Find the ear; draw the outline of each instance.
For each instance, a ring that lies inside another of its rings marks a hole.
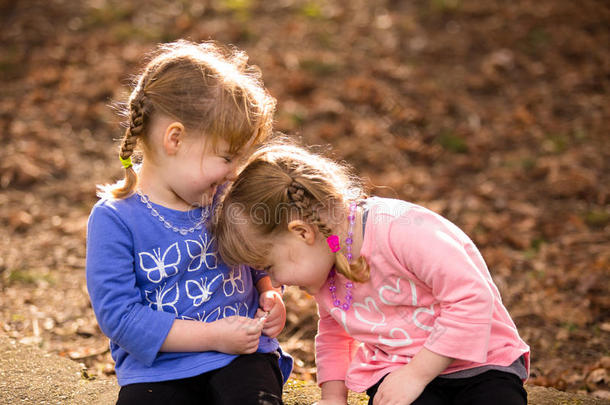
[[[163,138],[163,147],[165,151],[168,155],[174,155],[177,153],[186,133],[185,127],[182,123],[178,122],[173,122],[168,125],[165,131]]]
[[[311,245],[315,242],[316,236],[316,227],[304,221],[300,220],[293,220],[288,223],[288,230],[292,235],[297,237],[309,245]]]

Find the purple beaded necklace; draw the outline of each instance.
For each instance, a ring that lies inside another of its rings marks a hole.
[[[329,288],[334,306],[347,311],[350,307],[353,300],[352,292],[353,282],[349,279],[345,284],[346,289],[345,300],[343,303],[338,299],[336,294],[337,288],[335,284],[336,271],[333,266],[329,274]],[[352,252],[353,232],[355,221],[357,204],[354,202],[350,203],[348,219],[349,224],[347,237],[345,241],[346,245],[346,257],[349,263],[351,263],[353,258]]]

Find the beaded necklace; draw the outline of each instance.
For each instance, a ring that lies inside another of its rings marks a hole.
[[[329,274],[329,289],[334,306],[342,309],[346,311],[349,309],[353,300],[352,290],[353,286],[353,282],[349,279],[345,284],[346,291],[345,298],[345,302],[341,302],[336,295],[337,288],[335,284],[336,271],[333,266]],[[356,215],[356,210],[357,206],[356,202],[352,202],[349,207],[348,224],[349,222],[347,237],[345,241],[346,245],[346,257],[349,263],[351,264],[353,257],[352,253],[353,233]]]
[[[136,192],[139,198],[138,198],[150,211],[151,215],[159,220],[166,228],[171,230],[184,236],[189,233],[193,233],[197,230],[201,230],[204,222],[208,219],[211,210],[209,206],[202,209],[202,213],[201,217],[195,224],[195,225],[189,228],[180,227],[180,228],[176,226],[171,223],[153,207],[148,196],[144,194],[138,189]]]

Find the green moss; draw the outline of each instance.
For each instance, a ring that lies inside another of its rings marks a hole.
[[[159,28],[151,25],[146,27],[133,24],[129,22],[116,23],[111,30],[111,33],[114,38],[119,41],[126,41],[132,39],[139,39],[147,41],[155,41],[168,40],[166,34]]]
[[[253,6],[253,0],[222,0],[220,3],[220,8],[227,10],[234,14],[237,19],[242,22],[246,22],[250,19]]]
[[[312,19],[319,19],[323,18],[323,14],[322,9],[319,3],[314,1],[309,1],[301,7],[300,11],[302,15]]]
[[[461,5],[461,0],[432,0],[430,3],[430,7],[431,11],[439,13],[443,13],[454,12],[460,9]]]
[[[591,227],[604,227],[610,223],[610,213],[600,210],[593,210],[588,212],[584,215],[584,219],[587,225]]]
[[[15,269],[9,272],[8,279],[9,283],[36,284],[41,281],[46,282],[50,284],[55,284],[55,280],[51,275],[47,274],[42,274],[34,272],[29,270],[19,269]]]
[[[524,157],[521,161],[520,163],[522,168],[527,171],[529,171],[535,168],[536,166],[536,162],[535,158],[529,157]]]
[[[113,4],[115,3],[106,4],[100,8],[92,8],[85,18],[84,24],[84,28],[106,26],[122,21],[128,20],[133,16],[134,12],[133,4],[131,6],[128,2],[123,4]]]
[[[305,70],[309,71],[319,76],[327,76],[336,72],[340,70],[340,66],[336,64],[325,62],[315,59],[306,59],[300,62],[300,67]]]
[[[451,152],[456,153],[468,153],[468,146],[464,139],[456,135],[449,131],[445,130],[440,133],[437,138],[438,143],[445,149]]]

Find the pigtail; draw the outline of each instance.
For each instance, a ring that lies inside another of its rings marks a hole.
[[[139,137],[145,133],[145,125],[151,108],[148,104],[140,83],[132,95],[129,105],[129,121],[120,148],[119,157],[125,169],[125,177],[123,181],[118,183],[113,187],[111,187],[109,191],[113,198],[118,199],[122,199],[127,197],[135,191],[138,181],[138,177],[131,162],[131,158],[136,147]]]
[[[327,238],[332,234],[332,230],[320,219],[317,211],[312,205],[312,198],[307,195],[313,195],[307,191],[306,187],[297,180],[293,180],[287,188],[288,198],[299,211],[302,218],[307,221],[316,226],[323,236]],[[335,270],[350,280],[358,282],[364,282],[368,280],[370,275],[369,265],[362,255],[351,264],[340,250],[335,253]]]

